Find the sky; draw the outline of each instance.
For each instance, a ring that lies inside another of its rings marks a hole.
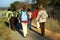
[[[13,1],[18,1],[23,2],[26,0],[0,0],[0,7],[9,7],[11,3],[15,2]],[[31,4],[31,1],[30,2]]]

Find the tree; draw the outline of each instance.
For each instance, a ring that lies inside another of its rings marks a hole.
[[[21,8],[22,8],[22,7],[24,4],[27,5],[28,8],[31,8],[31,5],[26,2],[22,2],[16,1],[10,5],[10,8],[13,9],[15,8],[17,10]]]
[[[36,1],[38,6],[42,5],[41,4],[45,6],[48,4],[55,5],[53,4],[59,3],[60,5],[60,0],[32,0],[32,4],[33,3]]]
[[[17,1],[13,3],[9,6],[13,9],[15,8],[16,9],[20,8],[20,3],[21,2]]]

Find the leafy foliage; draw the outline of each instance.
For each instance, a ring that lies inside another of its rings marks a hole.
[[[38,5],[42,4],[45,5],[49,3],[56,4],[54,3],[59,3],[60,1],[60,0],[36,0],[37,2],[37,6]],[[32,2],[33,4],[35,0],[31,0],[33,1]]]
[[[31,5],[25,2],[21,2],[17,1],[13,3],[10,5],[11,10],[12,9],[16,8],[15,9],[17,10],[21,8],[22,8],[22,7],[24,4],[27,5],[28,8],[31,8]]]

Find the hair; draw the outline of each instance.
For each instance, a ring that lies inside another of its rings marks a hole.
[[[36,9],[39,9],[37,6]]]
[[[26,10],[31,11],[29,8]]]
[[[40,5],[40,9],[43,10],[44,10],[44,9],[43,5]]]
[[[22,5],[24,6],[21,8],[26,9],[26,5]]]
[[[11,11],[13,9],[8,8],[8,11]]]

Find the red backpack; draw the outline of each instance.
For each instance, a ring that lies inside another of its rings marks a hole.
[[[33,19],[36,19],[37,17],[37,16],[39,9],[36,9],[33,14]]]

